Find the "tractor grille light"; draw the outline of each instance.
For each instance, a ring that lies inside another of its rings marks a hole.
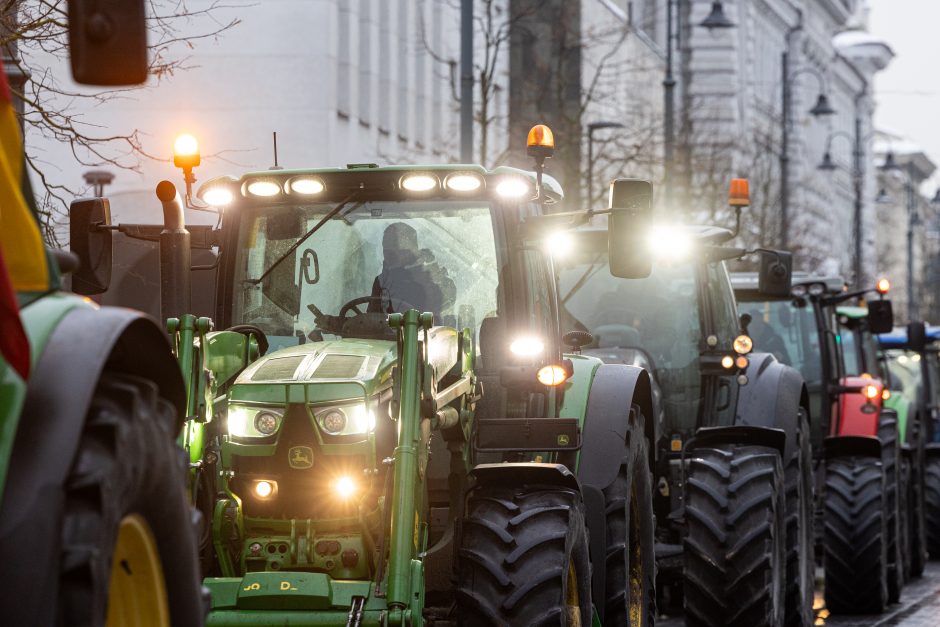
[[[470,192],[475,191],[482,186],[482,178],[475,174],[463,173],[449,175],[445,180],[445,184],[448,189],[458,192]]]
[[[880,392],[877,386],[869,384],[869,385],[864,386],[863,391],[864,396],[868,399],[872,400],[879,396]]]
[[[279,417],[269,412],[259,412],[256,416],[254,421],[255,429],[260,433],[266,435],[272,435],[276,430],[279,423]]]
[[[515,355],[519,357],[534,357],[540,355],[544,349],[544,342],[538,338],[529,336],[518,338],[510,344],[510,351]]]
[[[351,497],[355,494],[357,487],[355,482],[351,477],[343,476],[336,480],[334,487],[338,496],[343,499],[347,499]]]
[[[554,365],[543,366],[537,373],[537,380],[542,384],[548,386],[557,386],[562,384],[567,380],[568,374],[562,366],[552,364]]]
[[[438,187],[439,183],[437,178],[428,174],[414,174],[404,177],[401,181],[401,187],[407,191],[416,192],[425,192],[430,191]]]
[[[201,195],[202,200],[209,205],[217,207],[226,206],[232,202],[234,198],[232,192],[227,188],[219,186],[210,188],[204,191]]]
[[[530,189],[528,183],[519,177],[509,177],[503,179],[497,184],[496,193],[503,198],[519,198],[529,193]]]
[[[254,487],[254,491],[256,496],[262,499],[266,499],[273,495],[277,483],[262,480],[257,482]]]
[[[259,197],[271,197],[280,194],[282,190],[279,184],[275,182],[267,180],[257,180],[247,184],[247,190],[249,194]]]
[[[733,347],[736,352],[741,355],[745,355],[751,352],[753,348],[753,340],[748,336],[743,334],[736,337],[733,343]]]
[[[311,178],[298,178],[290,181],[289,186],[291,192],[302,195],[313,195],[318,194],[324,190],[324,184],[319,179]]]
[[[721,360],[721,364],[724,369],[730,369],[734,367],[735,361],[733,357],[729,355],[725,355]]]
[[[340,432],[345,428],[347,420],[345,415],[341,409],[333,409],[325,413],[321,419],[321,423],[326,431],[333,434],[336,434]]]
[[[271,408],[263,408],[234,404],[230,404],[227,410],[227,430],[229,435],[238,438],[250,438],[269,437],[277,431],[283,418],[283,409]]]
[[[340,407],[330,407],[314,412],[320,426],[327,434],[340,436],[357,435],[364,435],[375,430],[376,422],[375,413],[367,408],[364,402],[351,405],[344,405]]]

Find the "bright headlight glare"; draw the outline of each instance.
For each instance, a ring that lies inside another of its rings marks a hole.
[[[567,379],[567,373],[563,367],[558,365],[552,364],[541,368],[537,373],[537,380],[542,384],[548,386],[557,386],[563,384]]]
[[[530,189],[528,183],[523,179],[519,177],[508,177],[501,180],[496,187],[496,193],[503,198],[518,198],[527,195]]]
[[[330,435],[364,435],[374,431],[376,423],[375,414],[372,410],[367,409],[363,403],[339,406],[320,409],[315,412],[315,416],[321,428]]]
[[[866,385],[863,389],[863,394],[867,399],[872,400],[879,396],[879,391],[877,385]]]
[[[341,476],[335,481],[334,486],[336,492],[339,497],[343,499],[347,499],[353,496],[357,490],[357,485],[354,479],[348,476]]]
[[[680,227],[659,225],[652,228],[648,238],[649,251],[658,259],[677,261],[687,258],[692,248],[692,240],[686,231]]]
[[[247,188],[248,193],[257,197],[274,197],[282,192],[281,186],[276,182],[268,180],[258,180],[248,183]]]
[[[483,182],[481,176],[470,173],[456,173],[448,176],[445,180],[445,186],[452,191],[461,192],[470,192],[475,191],[481,187]]]
[[[232,193],[228,188],[220,186],[208,188],[200,194],[202,200],[209,205],[217,207],[223,207],[228,205],[233,201],[234,197]]]
[[[437,188],[439,184],[438,180],[435,176],[428,174],[414,174],[403,177],[401,181],[401,187],[406,190],[413,192],[426,192]]]
[[[565,257],[570,253],[573,247],[573,242],[570,234],[564,231],[557,231],[550,234],[545,241],[545,245],[547,252],[555,257]]]
[[[515,339],[510,345],[510,351],[515,355],[519,357],[534,357],[540,355],[544,350],[544,342],[539,338],[532,336],[526,336]]]
[[[253,438],[268,437],[277,431],[283,419],[283,409],[275,408],[258,407],[232,404],[227,408],[227,426],[229,435],[239,438]]]
[[[729,355],[725,355],[721,360],[721,364],[723,368],[727,369],[731,369],[734,365],[735,359]]]
[[[256,496],[262,499],[265,499],[273,495],[277,483],[269,481],[263,480],[255,483],[254,488],[254,492]]]
[[[733,347],[736,353],[743,355],[750,353],[753,349],[753,340],[748,336],[743,334],[736,337],[733,343]]]
[[[324,186],[323,182],[315,178],[298,178],[290,181],[289,186],[291,192],[302,195],[313,195],[318,194],[324,190]]]

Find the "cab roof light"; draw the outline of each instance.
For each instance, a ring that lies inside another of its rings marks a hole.
[[[435,175],[424,173],[417,173],[404,176],[400,182],[401,187],[407,191],[420,193],[429,192],[439,188],[440,183]]]
[[[883,277],[877,281],[876,286],[876,290],[879,294],[884,295],[888,293],[890,289],[890,281],[886,278]]]
[[[735,207],[742,207],[749,206],[749,181],[745,178],[737,178],[731,180],[729,187],[728,204]]]

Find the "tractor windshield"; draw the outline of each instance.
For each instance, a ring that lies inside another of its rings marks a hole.
[[[702,342],[699,300],[696,293],[695,266],[690,263],[667,264],[658,262],[647,279],[623,279],[615,277],[610,273],[605,252],[584,252],[558,267],[560,296],[568,328],[586,329],[594,335],[595,344],[586,351],[610,362],[641,364],[646,366],[662,386],[667,423],[679,426],[695,425],[701,401],[701,374],[699,364],[699,348]]]
[[[352,204],[334,216],[305,241],[301,239],[335,207],[326,203],[246,210],[243,219],[236,262],[234,322],[259,325],[276,347],[332,337],[388,338],[387,314],[412,308],[433,312],[436,324],[477,329],[482,319],[496,311],[497,263],[490,206],[483,201],[372,201]],[[273,265],[299,243],[281,264]]]

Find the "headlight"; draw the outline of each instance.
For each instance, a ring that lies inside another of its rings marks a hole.
[[[528,183],[520,177],[505,177],[496,185],[496,192],[500,197],[507,198],[518,198],[530,193],[530,189]]]
[[[228,432],[231,436],[242,438],[254,438],[267,437],[276,433],[283,419],[283,409],[234,405],[229,405],[227,418]]]
[[[363,403],[358,404],[330,407],[316,410],[314,414],[321,429],[329,435],[363,435],[375,430],[375,414],[367,409]]]

